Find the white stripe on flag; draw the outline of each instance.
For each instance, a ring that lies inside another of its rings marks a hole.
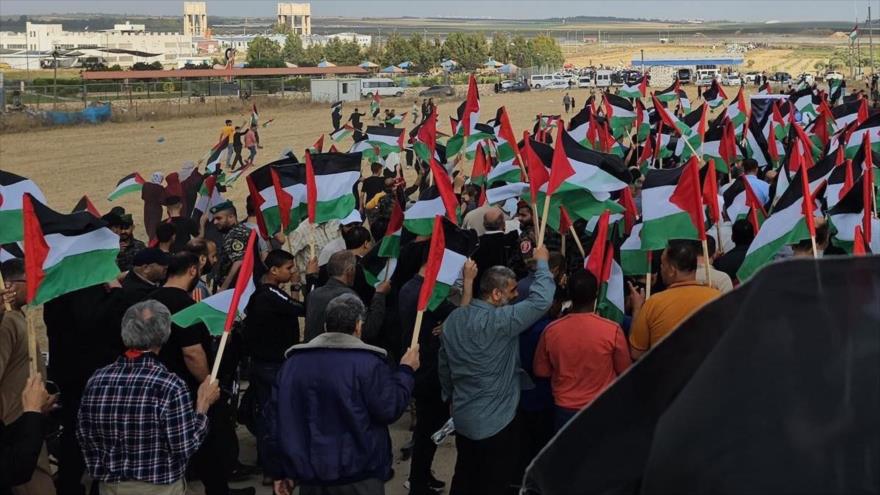
[[[437,282],[445,284],[452,287],[461,276],[462,269],[467,259],[464,255],[448,249],[444,249],[443,257],[440,269],[437,276]]]
[[[35,199],[41,203],[46,204],[46,200],[42,192],[32,180],[28,179],[5,186],[0,186],[0,211],[17,210],[22,210],[22,198],[25,193],[30,193]]]
[[[405,211],[405,220],[432,219],[438,215],[445,215],[445,206],[440,196],[429,200],[418,201]]]
[[[675,189],[675,185],[664,186],[642,189],[643,221],[645,222],[684,212],[684,211],[669,201],[669,200]]]
[[[487,189],[486,191],[487,203],[492,204],[503,202],[510,198],[519,197],[527,191],[529,187],[528,183],[518,182]]]
[[[73,236],[67,236],[60,234],[51,234],[45,235],[45,242],[50,247],[43,265],[43,270],[47,270],[67,257],[94,251],[104,250],[119,249],[119,236],[107,228],[100,228],[90,232]]]
[[[315,183],[317,191],[317,201],[322,202],[335,200],[348,194],[353,194],[353,186],[361,176],[360,171],[352,171],[325,175],[315,175]]]

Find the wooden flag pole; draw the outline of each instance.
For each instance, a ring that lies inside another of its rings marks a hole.
[[[811,242],[813,258],[818,258],[817,242],[816,241],[815,235],[811,235]]]
[[[25,316],[27,324],[27,340],[28,352],[29,376],[35,376],[38,371],[37,359],[38,359],[37,353],[36,338],[33,315],[26,314]]]
[[[422,323],[424,312],[420,310],[421,311],[417,311],[415,322],[413,330],[413,336],[412,336],[410,348],[415,348],[418,344],[419,340],[420,330]]]
[[[392,258],[388,258],[388,260],[386,263],[384,281],[388,281],[390,277],[390,266]]]
[[[705,238],[701,242],[702,246],[704,262],[706,281],[705,285],[711,286],[710,271],[710,261],[708,251],[708,244]]]
[[[229,333],[228,331],[224,331],[221,338],[216,356],[213,365],[210,377],[212,382],[216,381],[223,355],[226,345]]]
[[[313,223],[309,222],[309,239],[310,255],[310,259],[316,258],[315,247],[315,238],[314,234],[315,230],[315,227]]]
[[[0,288],[4,289],[5,291],[6,287],[3,277],[1,272],[0,275]],[[4,307],[6,312],[8,312],[12,311],[10,304],[4,300]]]
[[[716,224],[716,245],[717,251],[719,255],[724,253],[722,240],[721,237],[721,224],[720,219]]]
[[[652,281],[652,251],[647,251],[648,265],[648,270],[646,276],[646,291],[645,300],[649,299],[651,295]]]
[[[548,193],[545,197],[544,207],[542,219],[540,226],[539,232],[538,243],[538,247],[542,247],[547,227],[548,218],[549,214],[550,202],[551,194]]]
[[[562,234],[561,243],[561,254],[564,258],[566,254],[566,240],[567,236],[563,235]]]
[[[574,229],[574,225],[570,225],[569,228],[572,235],[574,241],[580,252],[582,256],[582,257],[586,257],[585,251],[583,246],[581,242]]]

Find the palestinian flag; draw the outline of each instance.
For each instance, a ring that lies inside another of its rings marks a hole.
[[[740,135],[741,137],[742,129],[748,119],[748,110],[746,105],[744,91],[742,87],[741,87],[737,95],[731,103],[726,107],[724,115],[730,120],[737,131],[738,138]]]
[[[680,106],[684,112],[690,112],[692,108],[690,100],[687,94],[684,90],[680,89],[678,92],[679,107]]]
[[[506,108],[502,106],[497,110],[494,122],[494,132],[496,140],[497,158],[499,165],[509,162],[513,164],[517,164],[517,155],[516,151],[517,141],[516,136],[512,128]],[[509,182],[511,180],[501,179]]]
[[[336,143],[338,143],[351,136],[354,132],[354,128],[347,124],[334,131],[330,135],[331,140]]]
[[[22,220],[22,199],[25,194],[29,194],[40,202],[45,202],[45,198],[39,188],[32,180],[4,171],[0,170],[0,244],[16,242],[23,239]]]
[[[371,287],[376,287],[386,280],[390,279],[394,272],[398,263],[397,256],[386,257],[381,255],[381,244],[376,244],[371,249],[361,260],[361,265],[366,281]]]
[[[619,89],[616,96],[623,98],[636,99],[647,96],[647,85],[648,81],[646,76],[642,76],[632,85],[625,83]]]
[[[623,321],[624,313],[624,293],[623,272],[619,265],[614,258],[614,248],[608,234],[610,213],[607,209],[600,216],[593,240],[592,247],[590,253],[584,261],[585,269],[595,276],[599,286],[597,297],[597,313],[601,316],[619,323]]]
[[[636,132],[635,141],[637,143],[643,143],[650,137],[651,131],[651,123],[650,114],[644,105],[641,100],[636,100],[635,107],[635,128]]]
[[[880,112],[873,115],[855,128],[849,135],[846,141],[845,150],[845,154],[846,158],[853,158],[858,150],[862,145],[865,134],[869,136],[869,140],[872,148],[875,152],[880,152]]]
[[[690,136],[692,133],[690,125],[680,120],[665,108],[655,94],[653,97],[654,110],[661,122],[667,127],[674,130],[675,133],[681,136]]]
[[[370,102],[370,111],[372,116],[375,117],[379,114],[380,108],[381,98],[378,93],[374,93]]]
[[[27,286],[27,300],[29,305],[36,306],[72,291],[114,280],[120,272],[116,264],[116,257],[119,251],[119,237],[107,227],[106,223],[86,211],[66,215],[53,211],[28,193],[22,199],[23,237]]]
[[[236,319],[246,317],[246,311],[250,298],[256,289],[256,283],[265,271],[259,257],[256,253],[256,231],[251,231],[244,257],[238,275],[235,288],[222,291],[200,301],[172,315],[171,322],[185,329],[200,322],[206,326],[211,335],[218,336],[231,330],[232,325]]]
[[[417,306],[419,312],[435,310],[448,296],[451,288],[461,276],[463,266],[476,249],[478,243],[475,231],[461,229],[444,217],[438,216],[433,219],[432,234],[427,264]]]
[[[454,194],[445,201],[441,194],[440,188],[435,185],[427,188],[421,193],[417,201],[408,208],[404,214],[404,227],[409,231],[417,235],[430,235],[433,228],[434,218],[440,216],[456,215],[455,209],[451,212],[447,212],[446,203],[454,203],[455,199]],[[448,188],[443,187],[444,192]],[[451,185],[448,190],[451,191]]]
[[[220,157],[223,151],[227,149],[227,139],[221,138],[205,155],[203,159],[199,161],[199,164],[205,162],[207,171],[219,169]]]
[[[324,135],[323,133],[319,138],[313,145],[306,149],[306,152],[313,154],[320,153],[323,151]]]
[[[727,96],[717,79],[713,79],[713,80],[709,87],[703,93],[703,98],[710,108],[714,109],[719,107],[724,104],[724,102]]]
[[[642,248],[646,250],[655,250],[664,249],[669,239],[699,239],[704,229],[696,228],[691,216],[693,197],[702,196],[698,172],[695,180],[692,172],[684,173],[696,165],[693,158],[688,164],[674,169],[653,169],[648,171],[642,188],[642,206],[643,220],[641,232]]]
[[[679,122],[679,126],[687,126],[676,146],[676,155],[679,156],[681,161],[686,161],[702,146],[705,134],[706,134],[708,110],[706,105],[701,105],[700,107],[684,116]],[[685,143],[685,139],[691,145],[689,146]]]
[[[145,182],[138,172],[130,174],[123,178],[117,183],[116,187],[108,196],[108,201],[113,201],[125,195],[133,193],[139,193],[142,189],[143,185]]]
[[[385,258],[398,258],[400,251],[400,241],[404,220],[404,215],[403,210],[399,202],[395,201],[393,205],[391,215],[383,238],[379,244],[378,256]]]
[[[4,262],[11,259],[24,259],[24,254],[19,244],[21,243],[9,243],[7,244],[0,245],[0,263]]]
[[[74,207],[71,213],[75,213],[83,211],[90,212],[94,217],[99,218],[102,216],[100,213],[88,197],[87,195],[84,195],[77,203]]]
[[[872,222],[873,220],[870,208],[866,208],[866,198],[869,206],[871,199],[870,182],[864,175],[859,178],[834,207],[828,211],[829,221],[834,228],[835,233],[833,239],[834,244],[852,253],[855,229],[860,226],[866,238],[870,239],[873,228]]]
[[[853,41],[854,42],[859,35],[859,30],[858,25],[855,25],[851,31],[848,36],[852,44]]]
[[[721,126],[717,126],[710,129],[705,136],[705,141],[703,144],[703,156],[704,160],[714,159],[715,166],[717,171],[723,174],[727,174],[735,163],[738,157],[738,151],[736,135],[731,121],[725,121]]]
[[[223,202],[224,198],[217,187],[217,177],[213,175],[207,175],[203,180],[198,192],[192,212],[192,217],[196,218],[200,218],[202,214],[206,213],[214,206]]]
[[[760,95],[769,95],[773,94],[773,92],[769,82],[765,82],[760,86],[758,92],[755,94]]]
[[[392,128],[380,126],[367,126],[366,139],[360,141],[352,148],[352,152],[362,152],[365,158],[372,162],[378,161],[379,158],[384,158],[393,153],[398,153],[403,149],[406,135],[404,129],[400,128]]]
[[[529,189],[529,184],[524,182],[515,182],[491,187],[485,190],[486,202],[491,205],[502,203],[512,198],[517,198],[521,197],[527,193]]]
[[[805,211],[812,211],[808,204],[805,208],[804,187],[789,187],[775,205],[772,213],[761,226],[749,247],[742,265],[737,273],[737,278],[741,281],[745,281],[767,264],[771,262],[784,246],[794,244],[810,238],[810,231],[805,216]],[[805,170],[801,169],[797,173],[793,182],[806,182],[800,177]],[[812,202],[812,198],[806,199]]]
[[[609,123],[614,137],[619,138],[628,133],[633,124],[636,119],[636,114],[633,105],[626,99],[610,93],[606,93],[604,97],[605,116]]]
[[[386,119],[385,122],[386,125],[391,125],[393,126],[401,124],[405,119],[407,114],[407,112],[403,112],[402,114],[396,115],[389,119]]]
[[[430,158],[437,148],[437,131],[436,127],[437,119],[436,107],[434,107],[431,114],[425,118],[425,120],[416,126],[410,133],[412,143],[412,147],[416,157],[426,163],[430,162]]]
[[[641,233],[643,224],[639,223],[634,225],[630,234],[620,246],[620,262],[624,276],[635,276],[647,274],[650,270],[651,258],[650,260],[651,251],[642,249],[642,244]]]
[[[756,233],[767,216],[764,206],[760,201],[752,188],[747,176],[739,176],[741,177],[726,186],[722,193],[723,205],[725,213],[732,223],[743,218],[748,218]]]
[[[620,190],[627,186],[630,176],[628,170],[619,157],[586,149],[575,141],[567,132],[560,128],[558,134],[548,188],[548,193],[553,194],[557,192],[563,193],[567,191],[587,191],[593,193],[607,193]]]
[[[466,99],[458,108],[458,125],[454,135],[447,143],[447,152],[451,157],[457,154],[463,149],[467,152],[471,145],[484,139],[492,137],[491,134],[482,129],[477,128],[479,121],[480,110],[479,95],[476,81],[474,74],[470,74]]]
[[[841,79],[833,79],[828,82],[829,88],[829,101],[831,105],[836,105],[839,103],[843,102],[844,96],[846,96],[846,85],[845,80]]]
[[[826,204],[828,209],[834,208],[850,190],[854,186],[855,180],[862,172],[862,165],[852,160],[846,160],[842,165],[836,166],[829,176],[827,182],[825,193]]]
[[[305,167],[306,171],[307,209],[309,222],[313,224],[324,223],[330,220],[344,218],[354,210],[356,203],[353,191],[355,185],[361,177],[361,153],[322,153],[313,155],[307,153]]]
[[[282,230],[287,233],[296,228],[305,215],[307,200],[307,191],[304,167],[293,157],[287,157],[263,166],[253,171],[247,178],[249,193],[254,198],[257,209],[257,221],[262,238],[267,238]]]
[[[671,86],[661,91],[654,93],[654,97],[661,102],[665,103],[669,103],[675,100],[679,97],[680,86],[680,82],[676,79]]]
[[[570,119],[568,126],[568,131],[575,139],[577,141],[583,145],[587,145],[588,141],[588,133],[591,126],[591,122],[595,122],[591,106],[586,106],[582,109]]]
[[[853,122],[861,123],[868,119],[869,113],[867,100],[861,99],[835,106],[831,109],[833,117],[835,130],[841,131]]]
[[[478,144],[470,178],[471,183],[478,186],[483,187],[487,184],[487,177],[490,167],[489,160],[490,160],[482,144]]]
[[[790,96],[790,100],[796,110],[803,115],[810,115],[815,118],[820,101],[814,94],[812,89],[808,87],[802,90],[797,91]]]

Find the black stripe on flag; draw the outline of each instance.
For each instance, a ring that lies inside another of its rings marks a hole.
[[[354,153],[320,153],[311,155],[312,164],[315,175],[329,175],[350,172],[354,171],[361,172],[361,164],[362,152],[356,152]]]
[[[862,213],[865,207],[863,198],[864,180],[865,176],[863,175],[853,182],[853,186],[835,206],[828,211],[829,216],[848,214]]]
[[[383,136],[392,137],[395,139],[399,138],[402,133],[404,132],[404,128],[395,128],[380,126],[368,126],[366,133],[369,136]],[[313,157],[313,164],[314,162],[314,154]]]
[[[120,180],[117,182],[117,186],[118,186],[127,181],[130,179],[134,179],[137,175],[137,173],[133,173],[124,177]]]
[[[8,186],[24,181],[28,180],[27,178],[5,171],[0,170],[0,186]]]
[[[467,257],[471,257],[476,251],[479,246],[479,240],[476,231],[470,229],[466,230],[458,227],[447,218],[442,217],[445,241],[445,249],[453,251]]]
[[[605,172],[626,183],[631,182],[632,177],[622,159],[616,155],[603,153],[591,150],[584,147],[574,140],[567,132],[563,132],[562,137],[564,149],[566,154],[569,158],[579,162],[596,166]]]
[[[685,166],[681,166],[673,169],[653,169],[649,170],[645,178],[642,190],[646,189],[673,185],[677,185],[681,176]]]
[[[30,198],[33,205],[35,214],[40,225],[43,235],[56,234],[61,234],[67,236],[75,236],[84,234],[107,227],[107,223],[88,212],[84,211],[68,214],[64,214],[56,212],[32,197]]]

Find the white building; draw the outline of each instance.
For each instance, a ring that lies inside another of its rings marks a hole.
[[[221,45],[221,51],[226,48],[235,48],[236,50],[247,51],[249,45],[251,41],[258,37],[268,38],[276,43],[282,48],[284,47],[286,39],[286,35],[276,34],[250,34],[246,35],[215,35],[212,39],[216,40]]]
[[[168,67],[176,67],[178,58],[194,56],[196,52],[193,37],[177,33],[161,33],[145,32],[142,25],[122,24],[112,30],[92,32],[69,32],[63,30],[62,24],[39,24],[28,22],[24,33],[0,32],[0,49],[50,53],[56,48],[61,50],[94,49],[127,50],[149,54],[153,56],[141,56],[134,54],[105,52],[101,55],[107,65],[117,64],[125,68],[139,62],[151,63],[157,61]]]
[[[372,41],[372,35],[366,35],[350,32],[346,32],[342,33],[338,33],[325,36],[328,40],[331,39],[337,39],[341,41],[350,42],[354,42],[363,48],[366,48],[370,46]]]

